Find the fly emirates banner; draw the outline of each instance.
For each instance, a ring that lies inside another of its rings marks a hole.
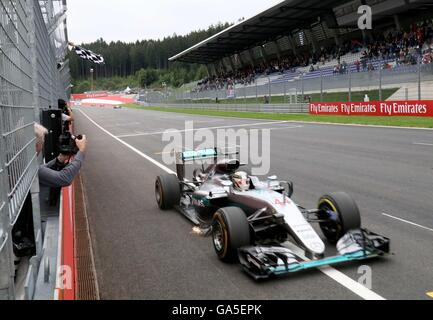
[[[383,101],[361,102],[354,102],[352,103],[348,102],[318,103],[310,103],[310,114],[315,115],[335,115],[358,116],[403,116],[426,117],[433,117],[433,100],[421,100],[419,101]]]

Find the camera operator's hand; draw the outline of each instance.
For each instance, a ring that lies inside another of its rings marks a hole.
[[[74,120],[74,115],[72,110],[68,105],[65,109],[65,112],[68,117],[69,117],[68,121],[74,121],[75,119]]]
[[[87,149],[87,146],[88,142],[86,136],[84,135],[81,140],[76,139],[75,141],[78,148],[81,153],[85,153]]]
[[[60,154],[57,158],[58,162],[62,164],[67,164],[65,163],[69,162],[71,157],[68,155]]]

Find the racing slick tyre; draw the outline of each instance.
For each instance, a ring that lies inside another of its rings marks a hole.
[[[159,208],[163,210],[167,210],[172,209],[176,205],[180,204],[181,194],[179,181],[176,175],[170,174],[164,175],[158,176],[155,185],[155,195]]]
[[[319,206],[318,208],[324,212],[333,212],[337,214],[336,219],[329,219],[329,217],[320,217],[323,218],[327,218],[330,220],[328,221],[320,223],[321,230],[330,243],[337,243],[345,234],[351,230],[361,228],[361,219],[358,207],[353,198],[346,193],[342,192],[332,193],[332,194],[323,196],[319,201]]]
[[[250,229],[248,220],[245,213],[242,209],[235,207],[226,207],[218,210],[214,216],[212,228],[212,235],[214,247],[219,259],[225,262],[236,262],[238,259],[238,249],[251,244]]]

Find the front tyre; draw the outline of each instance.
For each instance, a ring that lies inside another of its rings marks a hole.
[[[215,250],[220,260],[227,262],[234,262],[238,260],[238,249],[251,244],[250,227],[245,212],[239,208],[235,207],[229,207],[218,210],[214,216],[212,228],[212,237]]]
[[[336,243],[348,232],[352,230],[361,228],[361,219],[359,209],[353,198],[346,193],[342,192],[332,193],[332,194],[323,196],[319,201],[319,205],[318,207],[323,213],[323,217],[328,221],[320,223],[321,230],[327,239],[332,243]],[[333,217],[329,217],[324,213],[331,212],[335,214]]]
[[[175,205],[179,205],[181,197],[180,186],[179,181],[176,175],[171,174],[162,175],[157,177],[155,184],[155,194],[156,200],[160,209],[165,210],[172,209]]]

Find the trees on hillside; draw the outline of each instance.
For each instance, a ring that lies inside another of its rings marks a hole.
[[[70,52],[69,56],[71,72],[74,83],[78,84],[90,78],[90,68],[94,68],[95,83],[99,83],[101,78],[125,77],[134,76],[139,84],[144,87],[159,82],[164,82],[173,86],[178,86],[184,83],[204,78],[207,74],[206,68],[204,66],[181,63],[177,62],[173,63],[169,63],[168,58],[221,31],[230,26],[228,23],[224,24],[221,23],[204,30],[195,31],[185,36],[174,35],[157,40],[147,40],[137,41],[133,43],[127,43],[120,41],[112,42],[108,43],[102,39],[99,39],[93,43],[83,44],[81,46],[102,55],[105,59],[105,65],[94,65],[87,61],[81,60],[74,52]]]

